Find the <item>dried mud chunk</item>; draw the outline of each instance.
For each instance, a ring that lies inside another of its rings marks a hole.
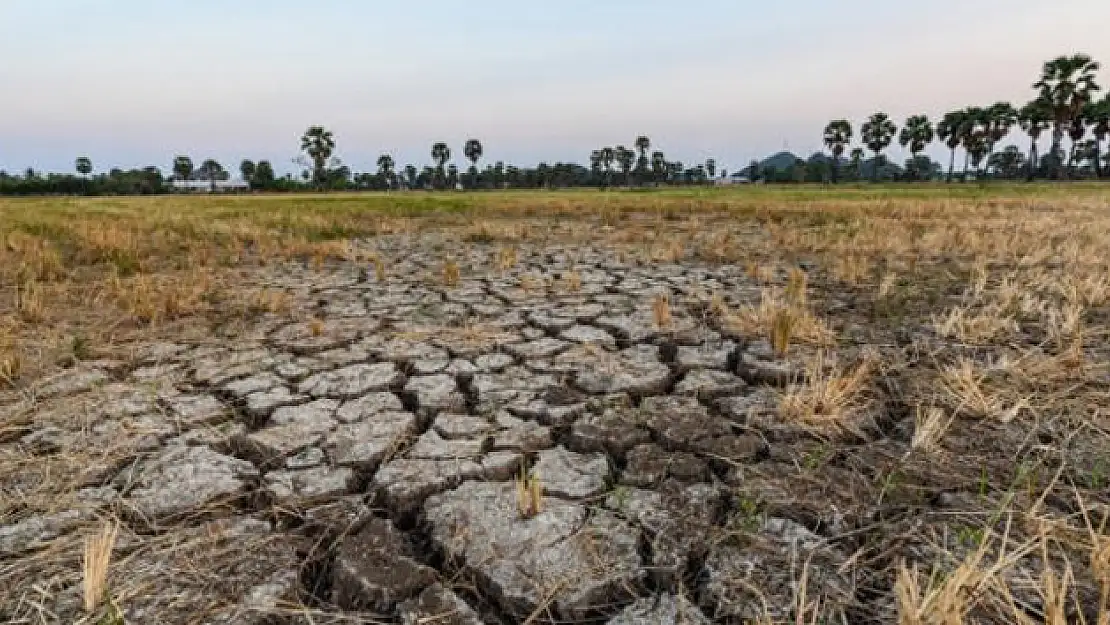
[[[638,420],[640,416],[628,409],[610,409],[599,415],[588,414],[577,421],[572,427],[568,444],[570,448],[579,451],[601,451],[618,458],[623,457],[633,447],[651,441],[651,436],[647,429],[641,426]]]
[[[258,479],[259,471],[248,462],[220,454],[205,447],[172,446],[165,449],[160,456],[142,463],[138,469],[134,486],[124,502],[142,518],[154,522],[201,512],[208,506],[232,503],[242,497],[248,487]]]
[[[545,498],[543,510],[536,516],[524,520],[517,507],[516,489],[513,484],[467,482],[457,489],[430,498],[425,505],[425,518],[431,530],[432,541],[450,558],[478,577],[483,587],[502,609],[518,618],[525,618],[549,600],[553,612],[566,620],[581,620],[593,611],[630,597],[643,574],[637,549],[637,532],[611,514],[600,510],[589,516],[583,506],[554,498]]]
[[[569,499],[586,499],[600,494],[606,490],[609,478],[609,462],[603,454],[591,454],[587,455],[571,452],[562,447],[540,452],[534,470],[540,478],[544,494]]]
[[[398,607],[402,625],[484,625],[478,615],[470,605],[449,589],[438,583],[427,588],[416,598],[405,602]]]
[[[359,533],[345,538],[340,546],[334,562],[333,577],[333,601],[343,609],[352,610],[371,609],[389,612],[399,602],[409,599],[436,581],[437,575],[434,570],[415,561],[412,556],[414,552],[403,535],[387,519],[374,518]]]
[[[641,599],[626,608],[607,623],[610,625],[710,625],[711,621],[692,603],[682,595],[665,594]]]

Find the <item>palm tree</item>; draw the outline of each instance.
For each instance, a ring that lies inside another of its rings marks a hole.
[[[946,113],[938,124],[936,130],[937,137],[950,149],[950,165],[946,181],[951,182],[954,174],[955,152],[962,142],[963,128],[968,122],[966,110],[959,110]]]
[[[611,183],[611,175],[612,167],[615,157],[615,150],[611,147],[605,147],[600,150],[601,156],[601,161],[605,171],[606,183],[606,187]]]
[[[240,164],[239,170],[243,181],[253,187],[253,183],[257,169],[256,163],[248,159],[243,159]]]
[[[178,180],[186,181],[192,178],[194,170],[194,166],[190,157],[186,156],[176,156],[173,162],[172,169],[175,177]]]
[[[1037,144],[1043,131],[1051,128],[1052,114],[1051,104],[1040,98],[1038,98],[1024,105],[1018,114],[1018,121],[1022,129],[1031,139],[1029,158],[1026,163],[1027,167],[1027,180],[1033,180],[1036,171],[1038,158]]]
[[[393,158],[388,154],[381,154],[377,160],[378,174],[381,179],[385,182],[387,188],[391,189],[395,186],[394,183],[395,176],[394,172],[395,162]]]
[[[704,167],[707,174],[710,179],[715,178],[716,174],[717,166],[716,160],[712,158],[706,160]]]
[[[435,174],[436,183],[434,186],[442,186],[446,175],[444,167],[451,156],[451,151],[447,144],[443,142],[438,142],[432,145],[431,156],[436,165]]]
[[[471,188],[476,187],[477,179],[478,175],[477,164],[483,153],[483,147],[480,141],[476,139],[469,139],[464,146],[464,156],[471,161],[471,166],[468,173]]]
[[[862,175],[862,165],[865,154],[864,149],[857,147],[851,150],[850,155],[851,163],[855,178],[858,180]],[[752,165],[755,165],[754,160]]]
[[[1077,148],[1082,140],[1086,133],[1088,124],[1091,120],[1088,116],[1090,112],[1090,103],[1087,104],[1079,114],[1073,117],[1067,125],[1067,133],[1071,142],[1067,164],[1068,171],[1072,169],[1077,153]]]
[[[1095,81],[1095,74],[1101,66],[1087,54],[1077,54],[1070,56],[1062,56],[1047,62],[1043,66],[1041,79],[1032,86],[1039,90],[1041,99],[1050,104],[1053,118],[1052,153],[1057,153],[1066,130],[1074,126],[1086,105],[1092,100],[1094,95],[1100,88]]]
[[[614,153],[615,158],[622,171],[625,180],[625,184],[630,186],[630,174],[635,157],[635,153],[624,146],[620,145],[615,148]]]
[[[896,127],[887,114],[879,112],[872,115],[861,127],[861,138],[863,142],[875,155],[875,163],[873,178],[877,181],[880,167],[883,163],[882,153],[891,143],[897,131]]]
[[[985,112],[986,139],[988,146],[988,154],[987,165],[989,170],[990,162],[989,155],[993,154],[996,144],[1007,136],[1012,128],[1018,121],[1018,111],[1008,102],[1000,101],[987,108]]]
[[[660,183],[665,181],[667,166],[666,158],[664,152],[660,151],[656,151],[651,154],[651,168],[654,181]]]
[[[967,179],[969,164],[973,159],[974,153],[987,148],[987,143],[985,138],[988,121],[986,110],[980,107],[968,107],[964,112],[964,124],[960,127],[959,137],[965,151],[965,161],[963,175],[965,180]],[[982,156],[981,154],[976,162],[981,162]]]
[[[915,115],[908,118],[899,136],[899,144],[904,148],[908,146],[911,153],[911,163],[917,164],[917,157],[933,140],[935,136],[932,124],[926,115]],[[916,175],[919,172],[912,172]]]
[[[336,142],[332,133],[321,126],[311,126],[306,130],[301,139],[301,151],[305,152],[313,164],[313,179],[318,186],[322,184],[326,177],[326,168],[328,160],[332,155],[336,146]]]
[[[1104,98],[1090,105],[1087,116],[1091,122],[1094,139],[1094,164],[1096,177],[1102,178],[1101,155],[1101,144],[1110,134],[1110,93]]]
[[[831,150],[833,157],[833,184],[839,181],[840,160],[846,148],[850,143],[853,136],[853,129],[851,123],[847,120],[842,119],[832,121],[825,127],[823,140],[824,144]]]
[[[641,184],[646,178],[649,165],[648,154],[651,147],[651,140],[646,136],[638,136],[634,144],[635,148],[638,152],[638,156],[636,161],[635,170]]]
[[[89,157],[82,156],[77,158],[75,162],[75,170],[82,176],[87,176],[93,172],[93,166],[91,160]]]
[[[419,173],[416,167],[411,164],[407,164],[404,169],[404,174],[407,186],[411,189],[416,187]]]

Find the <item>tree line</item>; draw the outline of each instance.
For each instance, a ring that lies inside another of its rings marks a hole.
[[[1110,154],[1104,154],[1102,143],[1110,136],[1110,94],[1098,99],[1101,88],[1094,77],[1101,65],[1086,54],[1076,54],[1047,61],[1033,86],[1036,96],[1019,108],[1006,101],[947,112],[935,123],[925,114],[911,115],[899,129],[887,113],[876,112],[860,125],[858,134],[849,119],[831,120],[821,137],[830,154],[816,153],[806,161],[785,152],[735,172],[739,180],[770,183],[962,179],[1047,179],[1102,178],[1110,168]],[[573,163],[541,163],[534,167],[519,167],[499,161],[479,167],[486,152],[480,139],[468,139],[461,148],[468,165],[465,171],[450,163],[453,151],[445,142],[435,142],[430,149],[431,165],[398,164],[390,154],[381,154],[373,171],[355,173],[336,156],[337,142],[333,132],[321,126],[310,126],[300,138],[300,156],[293,160],[301,174],[278,176],[271,161],[244,159],[239,165],[239,177],[251,191],[447,189],[479,189],[685,185],[706,184],[728,175],[712,158],[693,166],[670,160],[645,136],[636,137],[631,149],[622,145],[598,148],[589,154],[589,167]],[[29,169],[20,176],[0,171],[0,194],[65,194],[80,195],[153,194],[174,191],[176,181],[205,181],[214,188],[233,175],[216,159],[205,159],[197,166],[190,156],[180,155],[173,159],[168,177],[155,166],[129,170],[114,169],[94,175],[94,163],[86,156],[75,159],[75,174],[45,174]],[[896,141],[911,154],[903,168],[887,160],[886,150]],[[924,151],[937,140],[949,151],[947,168],[929,158]],[[1030,139],[1027,153],[1015,145],[998,147],[1017,128]],[[1052,146],[1043,156],[1038,153],[1038,143],[1047,132]],[[962,170],[956,172],[957,152],[963,153]]]
[[[1101,65],[1086,54],[1057,57],[1045,63],[1040,78],[1032,85],[1036,96],[1019,108],[1003,100],[987,106],[971,106],[946,113],[934,124],[927,115],[913,115],[905,121],[900,131],[886,113],[879,112],[870,116],[859,128],[859,146],[851,149],[852,173],[859,176],[858,164],[864,157],[864,147],[873,154],[872,178],[882,178],[886,150],[895,140],[912,155],[906,162],[905,177],[909,179],[929,179],[937,177],[938,171],[922,153],[934,141],[940,141],[950,152],[945,178],[950,181],[956,177],[957,150],[963,153],[962,179],[989,177],[1015,179],[1102,178],[1110,164],[1110,155],[1104,156],[1102,145],[1110,134],[1110,93],[1100,99],[1096,95],[1101,89],[1094,77]],[[851,146],[855,135],[853,126],[847,119],[829,121],[823,133],[823,142],[833,155],[832,182],[838,181],[845,151]],[[1029,138],[1028,154],[1013,144],[998,151],[997,146],[1017,127]],[[1046,131],[1050,133],[1051,147],[1043,156],[1038,154],[1038,143]]]

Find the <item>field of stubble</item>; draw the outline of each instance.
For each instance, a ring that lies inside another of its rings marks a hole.
[[[766,187],[715,190],[0,200],[0,621],[19,623],[742,623],[1110,623],[1110,306],[1110,186],[1073,184],[1056,186]]]

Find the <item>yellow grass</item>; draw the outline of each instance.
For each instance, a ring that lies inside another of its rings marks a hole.
[[[83,562],[83,592],[84,608],[87,613],[94,613],[109,596],[108,578],[109,567],[119,528],[115,523],[107,523],[102,529],[99,534],[86,540]]]

